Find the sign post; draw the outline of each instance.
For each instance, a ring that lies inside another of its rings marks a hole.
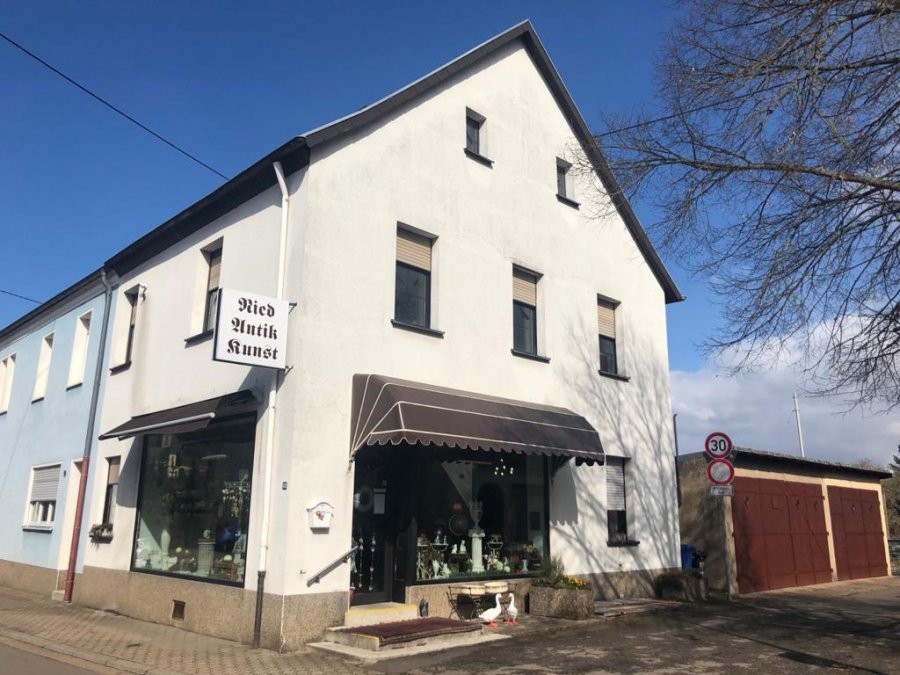
[[[729,543],[727,527],[727,511],[725,501],[726,496],[733,496],[733,488],[732,484],[735,476],[734,466],[729,459],[733,452],[733,444],[729,436],[722,432],[713,432],[705,439],[704,450],[710,460],[707,466],[707,475],[710,482],[710,493],[719,498],[723,537],[723,562],[726,597],[729,602],[732,600],[731,591]]]

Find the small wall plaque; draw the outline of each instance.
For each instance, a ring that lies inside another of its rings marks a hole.
[[[326,530],[330,528],[332,522],[334,509],[328,502],[321,502],[306,510],[308,514],[309,528],[316,530]]]

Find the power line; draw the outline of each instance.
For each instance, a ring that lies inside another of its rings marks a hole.
[[[13,292],[1,289],[0,288],[0,293],[7,295],[37,304],[42,304],[42,301],[36,300],[32,298]]]
[[[228,181],[228,177],[177,145],[151,129],[117,107],[67,75],[0,31],[0,36],[10,44],[67,81],[74,86],[148,133],[191,160],[222,178]]]

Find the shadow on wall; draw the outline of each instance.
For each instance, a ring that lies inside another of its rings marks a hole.
[[[586,569],[603,574],[592,574],[595,590],[604,597],[621,597],[635,589],[652,589],[659,570],[679,566],[679,540],[675,477],[674,447],[668,374],[661,363],[645,356],[654,353],[648,341],[637,338],[619,362],[627,365],[629,381],[619,381],[598,375],[598,358],[590,347],[597,344],[597,334],[569,325],[569,353],[578,355],[577,362],[567,361],[565,376],[582,400],[594,403],[591,418],[596,421],[605,452],[630,458],[626,470],[626,498],[629,538],[640,541],[638,545],[609,547],[607,541],[606,470],[602,467],[567,463],[553,476],[551,492],[551,525],[558,526],[553,535],[585,562]],[[606,577],[624,571],[637,578],[626,584],[611,584]]]

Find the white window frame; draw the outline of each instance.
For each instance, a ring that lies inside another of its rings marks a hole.
[[[51,364],[52,364],[53,346],[55,334],[52,332],[44,336],[41,342],[34,387],[32,395],[32,402],[43,400],[46,395],[48,387]]]
[[[51,531],[55,524],[60,482],[62,478],[62,464],[57,462],[31,466],[23,529],[46,531]],[[47,470],[57,468],[57,479],[55,493],[53,499],[34,499],[35,478],[37,473],[43,470]]]
[[[71,358],[67,384],[68,389],[82,384],[85,376],[92,318],[93,311],[89,311],[76,318]]]
[[[0,361],[0,414],[7,412],[9,407],[15,370],[16,357],[16,353],[10,353]]]

